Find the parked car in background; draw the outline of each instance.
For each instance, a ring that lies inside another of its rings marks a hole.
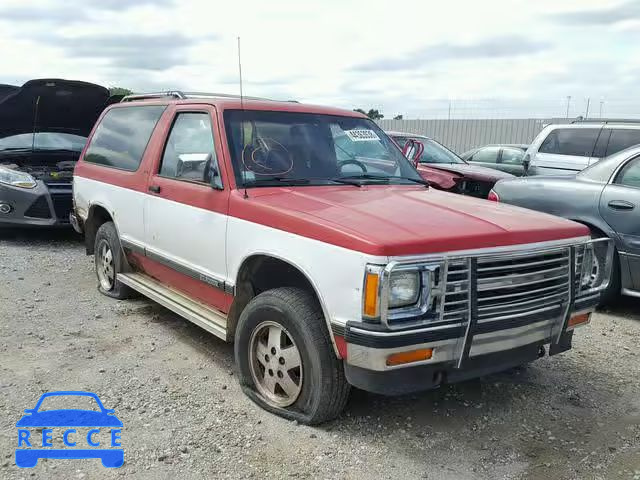
[[[461,155],[461,158],[470,164],[504,171],[516,176],[522,176],[524,173],[523,161],[528,145],[520,144],[493,144],[475,148],[468,151]]]
[[[75,164],[85,144],[87,136],[101,112],[109,102],[109,91],[101,86],[85,82],[55,79],[30,80],[21,87],[1,85],[0,92],[0,227],[69,225],[69,215],[72,209],[72,177]]]
[[[586,325],[608,279],[581,281],[579,260],[594,249],[585,226],[538,212],[440,192],[428,186],[390,138],[370,118],[353,111],[294,103],[173,92],[169,94],[137,95],[107,109],[97,123],[74,172],[75,227],[84,232],[88,255],[93,253],[101,293],[123,300],[134,289],[226,341],[233,341],[239,381],[246,395],[268,411],[306,423],[318,423],[337,417],[347,401],[350,385],[378,393],[398,394],[427,389],[511,368],[544,356],[570,350],[575,327]]]
[[[549,125],[540,132],[527,150],[524,160],[524,167],[528,175],[573,175],[603,158],[640,143],[640,121],[595,120],[591,121],[579,121],[569,124],[559,124]]]
[[[490,195],[490,199],[545,212],[564,217],[587,225],[591,230],[593,238],[608,237],[615,241],[616,255],[610,287],[603,297],[603,301],[611,301],[621,290],[624,295],[640,297],[640,146],[635,146],[602,160],[574,176],[568,177],[530,177],[498,182]],[[600,254],[599,263],[594,265],[593,276],[598,275],[604,260]]]
[[[417,162],[416,166],[422,177],[427,180],[437,189],[486,199],[493,185],[500,179],[513,178],[511,174],[480,166],[470,165],[452,151],[433,139],[421,135],[391,131],[386,133],[403,149],[408,140],[416,140],[424,145],[424,150]]]

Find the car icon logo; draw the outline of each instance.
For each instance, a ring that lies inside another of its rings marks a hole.
[[[109,468],[117,468],[124,464],[124,451],[121,444],[122,423],[115,415],[114,409],[106,409],[95,393],[80,391],[56,391],[43,394],[33,409],[25,409],[25,415],[17,422],[18,432],[18,440],[14,458],[18,467],[25,468],[34,468],[40,458],[59,459],[77,459],[100,458],[103,466]],[[67,408],[47,409],[44,403],[50,404],[53,399],[67,407],[67,403],[77,403],[78,398],[90,404],[93,409]]]

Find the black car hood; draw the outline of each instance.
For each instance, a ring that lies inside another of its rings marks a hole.
[[[427,166],[447,171],[461,174],[464,176],[472,179],[490,181],[496,181],[504,179],[514,178],[514,175],[499,170],[462,163],[449,164],[439,163],[428,163]]]
[[[101,112],[109,102],[109,90],[104,87],[86,82],[57,79],[38,79],[28,81],[21,87],[0,84],[0,138],[35,131],[42,131],[69,133],[83,136],[87,136]]]

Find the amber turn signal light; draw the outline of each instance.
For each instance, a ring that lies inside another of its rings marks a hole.
[[[379,274],[368,272],[366,275],[364,304],[364,315],[368,317],[375,318],[378,316],[378,307],[379,303],[378,300]]]
[[[586,314],[582,314],[571,317],[568,323],[568,327],[574,327],[583,324],[588,323],[590,319],[590,313],[584,313]]]
[[[386,364],[388,366],[395,366],[403,364],[410,363],[427,360],[431,359],[433,354],[433,349],[419,349],[417,350],[402,352],[392,354],[387,357]]]

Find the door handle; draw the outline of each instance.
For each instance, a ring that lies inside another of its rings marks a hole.
[[[161,189],[161,187],[156,185],[152,185],[148,187],[148,190],[153,193],[160,193]]]
[[[608,203],[609,207],[616,210],[632,210],[636,207],[635,206],[634,204],[623,200],[613,200]]]

